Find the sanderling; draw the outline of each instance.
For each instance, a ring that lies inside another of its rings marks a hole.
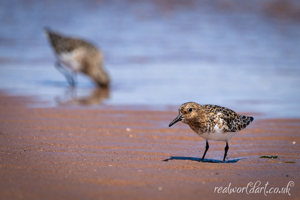
[[[192,130],[198,134],[202,138],[206,139],[206,148],[201,161],[204,161],[205,154],[209,148],[208,140],[221,141],[226,142],[225,153],[223,159],[223,163],[224,163],[229,148],[228,143],[229,139],[250,124],[254,119],[253,117],[249,116],[244,116],[240,115],[233,111],[227,108],[215,105],[200,105],[194,102],[188,102],[181,105],[178,110],[180,114],[169,124],[169,128],[170,127],[177,122],[180,121],[189,125]]]
[[[95,83],[102,87],[107,87],[110,81],[110,79],[103,67],[103,60],[101,52],[92,44],[86,41],[77,38],[67,37],[58,33],[51,31],[47,28],[45,28],[45,31],[50,43],[54,50],[57,60],[55,65],[59,71],[65,75],[69,83],[73,86],[75,86],[75,79],[76,73],[80,72],[85,74],[89,76]]]

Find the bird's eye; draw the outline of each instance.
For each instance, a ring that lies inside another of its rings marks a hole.
[[[189,108],[188,111],[191,112],[194,110],[191,108]]]

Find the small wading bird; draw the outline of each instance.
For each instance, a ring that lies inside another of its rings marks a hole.
[[[103,66],[103,59],[100,51],[92,44],[86,41],[76,38],[67,37],[58,33],[52,31],[48,28],[45,29],[46,34],[55,53],[56,57],[56,62],[55,66],[60,72],[64,74],[68,81],[72,86],[76,86],[75,85],[76,74],[80,72],[85,74],[89,76],[97,85],[102,87],[106,87],[110,84],[110,79],[108,75]]]
[[[254,119],[253,117],[249,116],[242,116],[227,108],[215,105],[200,105],[194,102],[188,102],[181,105],[178,110],[180,114],[169,124],[169,128],[170,127],[177,122],[180,121],[189,125],[192,130],[198,134],[202,138],[206,139],[206,147],[201,161],[204,161],[204,158],[209,147],[208,140],[221,141],[226,142],[225,153],[223,159],[223,163],[224,163],[229,148],[228,143],[229,139],[250,124]]]

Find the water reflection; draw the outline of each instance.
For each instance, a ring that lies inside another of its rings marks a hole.
[[[62,106],[69,105],[85,105],[85,106],[89,105],[93,105],[102,104],[104,100],[108,99],[110,95],[110,89],[109,87],[103,88],[95,88],[95,89],[88,92],[88,94],[83,94],[85,95],[80,94],[80,89],[78,89],[74,87],[71,87],[67,89],[63,95],[59,96],[56,97],[55,100],[57,104]]]
[[[48,26],[64,34],[87,39],[103,51],[105,66],[111,78],[111,98],[99,100],[109,105],[131,105],[172,106],[177,107],[184,102],[193,101],[203,104],[217,104],[239,111],[268,113],[272,116],[299,117],[300,103],[300,29],[297,11],[300,10],[300,5],[297,0],[262,0],[240,1],[236,0],[224,1],[215,0],[209,1],[179,0],[143,1],[71,1],[18,1],[0,1],[0,21],[1,25],[0,38],[0,89],[12,91],[16,94],[36,96],[50,102],[59,94],[64,94],[57,98],[59,103],[89,104],[95,102],[90,96],[99,96],[96,92],[90,90],[95,87],[91,80],[83,75],[78,76],[78,91],[64,91],[68,85],[63,76],[52,66],[55,58],[42,34],[42,28]],[[99,92],[101,97],[105,92]]]

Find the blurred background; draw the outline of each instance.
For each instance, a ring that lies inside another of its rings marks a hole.
[[[33,96],[44,102],[48,102],[45,106],[78,105],[107,106],[128,106],[135,109],[144,106],[151,109],[174,110],[184,102],[193,101],[203,104],[215,104],[225,106],[237,111],[256,112],[273,117],[300,117],[300,2],[296,0],[253,0],[249,1],[233,0],[126,0],[122,1],[112,0],[89,0],[84,1],[74,0],[9,0],[0,0],[0,90],[12,95]],[[78,88],[71,90],[65,77],[54,68],[55,56],[43,32],[45,26],[65,35],[83,38],[91,42],[101,49],[104,55],[105,67],[112,80],[111,87],[106,90],[97,88],[91,80],[82,74],[78,78]]]

